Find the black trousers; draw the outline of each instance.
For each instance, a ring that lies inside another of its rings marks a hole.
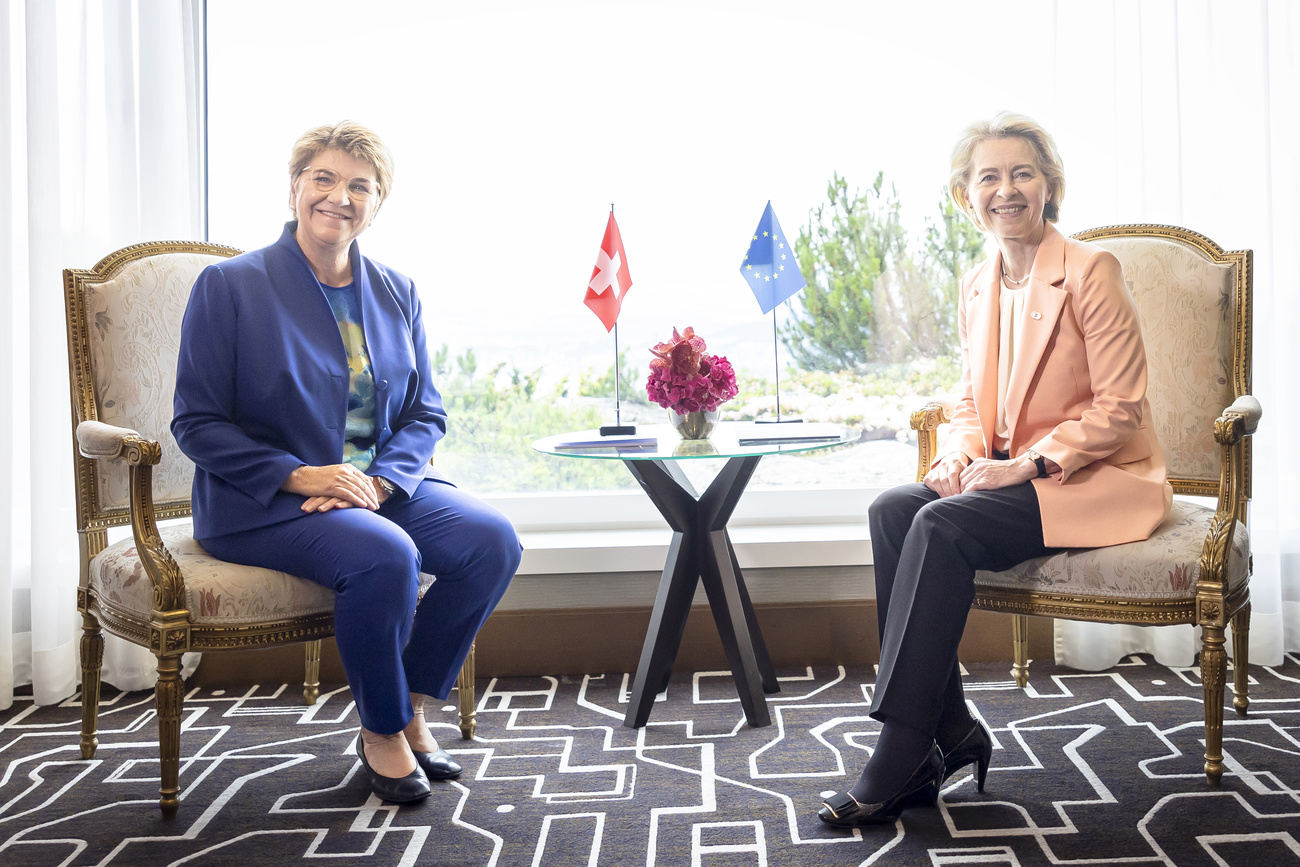
[[[877,720],[893,719],[933,736],[944,713],[964,712],[964,707],[948,708],[947,704],[963,700],[956,652],[974,596],[974,575],[977,570],[1002,571],[1024,561],[1056,551],[1044,546],[1038,501],[1032,485],[1028,482],[1008,488],[959,494],[945,498],[920,483],[899,486],[876,499],[868,510],[873,553],[881,651],[877,684],[870,713]]]

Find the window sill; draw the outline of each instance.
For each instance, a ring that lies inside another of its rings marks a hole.
[[[667,528],[617,528],[588,530],[520,532],[525,550],[518,574],[533,575],[661,571],[666,561],[672,534]],[[743,526],[728,529],[741,569],[870,565],[872,561],[866,522],[834,523]]]

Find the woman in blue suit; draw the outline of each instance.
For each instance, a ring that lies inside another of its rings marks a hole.
[[[478,630],[502,596],[519,563],[521,548],[513,528],[501,514],[451,485],[430,468],[435,444],[446,431],[446,413],[432,379],[419,297],[410,279],[362,255],[355,240],[368,227],[392,186],[392,158],[378,136],[359,124],[347,122],[311,129],[294,145],[290,165],[290,206],[295,216],[274,245],[209,266],[194,285],[183,323],[172,428],[179,446],[196,464],[192,499],[196,537],[208,552],[223,560],[281,570],[335,590],[335,635],[362,724],[358,752],[375,793],[388,801],[415,801],[430,794],[429,780],[455,777],[461,769],[431,736],[424,719],[424,697],[446,700]],[[437,575],[417,608],[418,573]]]

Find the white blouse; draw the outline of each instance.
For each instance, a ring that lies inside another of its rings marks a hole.
[[[1012,286],[1003,276],[1001,292],[999,298],[1000,316],[998,367],[998,395],[994,434],[994,447],[997,451],[1007,453],[1009,444],[1009,431],[1005,411],[1005,400],[1015,361],[1016,330],[1023,318],[1025,292],[1023,287]]]

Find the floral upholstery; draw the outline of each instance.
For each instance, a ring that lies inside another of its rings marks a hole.
[[[90,349],[96,380],[94,384],[99,421],[138,431],[146,438],[160,442],[163,457],[153,473],[153,494],[156,503],[189,500],[194,467],[177,446],[170,432],[174,384],[179,348],[180,326],[192,287],[202,269],[222,257],[189,253],[166,253],[129,262],[112,280],[88,285],[86,300]],[[127,474],[103,461],[96,465],[100,509],[128,508],[129,502]]]
[[[977,572],[975,585],[1064,594],[1151,600],[1184,599],[1195,594],[1195,585],[1200,575],[1200,557],[1215,513],[1214,508],[1176,499],[1170,517],[1145,541],[1092,549],[1068,549],[1056,555],[1030,560],[1002,573]],[[1246,527],[1238,522],[1230,549],[1227,571],[1229,589],[1239,586],[1248,578],[1249,539]]]
[[[184,575],[187,605],[194,626],[238,626],[333,612],[334,592],[314,583],[274,570],[236,565],[210,557],[192,537],[192,525],[187,520],[161,528],[160,535]],[[151,582],[145,572],[133,539],[125,539],[110,546],[92,560],[89,566],[89,582],[102,604],[125,610],[147,619],[153,606]],[[435,581],[432,575],[420,574],[420,595]]]
[[[1214,420],[1236,399],[1232,377],[1236,311],[1232,308],[1236,264],[1217,264],[1200,254],[1190,254],[1186,245],[1159,237],[1128,237],[1093,241],[1118,256],[1141,318],[1149,371],[1148,397],[1158,437],[1164,449],[1170,478],[1219,482],[1219,448],[1213,437]]]

